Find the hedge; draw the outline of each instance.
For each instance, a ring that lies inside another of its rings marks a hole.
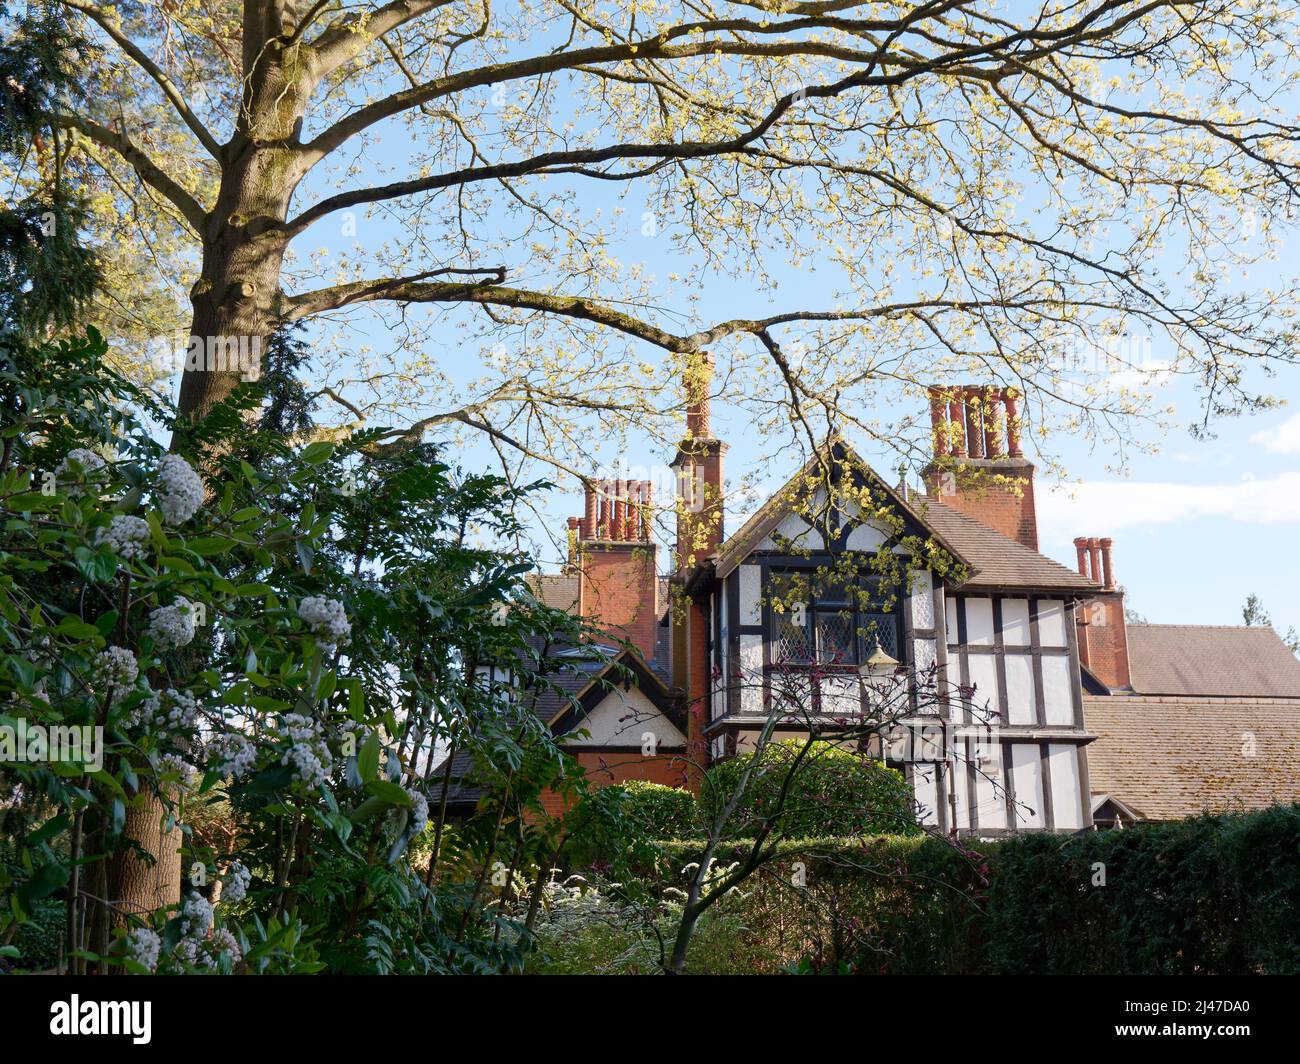
[[[784,837],[889,834],[905,835],[917,833],[913,794],[902,774],[865,755],[852,753],[835,744],[821,741],[812,743],[789,785],[776,830]],[[746,791],[726,828],[735,837],[749,832],[774,809],[792,763],[806,745],[800,740],[789,740],[768,744],[750,778]],[[700,816],[708,823],[737,790],[742,773],[751,765],[753,754],[728,758],[710,767],[705,773],[699,795]]]
[[[782,842],[773,862],[721,905],[746,928],[747,941],[736,946],[771,958],[772,970],[791,969],[805,961],[815,970],[849,969],[866,973],[1201,974],[1300,973],[1300,804],[1241,815],[1205,816],[1185,821],[1069,836],[1027,835],[994,842],[955,843],[937,838],[808,839]],[[682,885],[681,868],[700,854],[697,840],[661,843],[658,867],[641,870],[663,887]],[[743,840],[722,845],[716,860],[729,863],[746,852]]]

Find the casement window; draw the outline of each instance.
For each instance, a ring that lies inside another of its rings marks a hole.
[[[898,608],[886,604],[884,595],[873,588],[852,596],[847,588],[830,588],[813,596],[810,602],[772,611],[771,647],[770,662],[776,666],[811,666],[856,668],[868,660],[878,641],[885,652],[899,660],[903,659]]]

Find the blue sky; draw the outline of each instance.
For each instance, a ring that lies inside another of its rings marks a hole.
[[[1216,439],[1196,440],[1182,427],[1198,416],[1198,399],[1186,382],[1160,382],[1159,399],[1173,407],[1175,426],[1163,435],[1145,434],[1136,442],[1159,445],[1154,455],[1129,449],[1123,473],[1115,471],[1116,452],[1128,441],[1052,437],[1047,446],[1068,471],[1070,485],[1051,491],[1052,478],[1039,479],[1038,500],[1041,547],[1051,557],[1073,566],[1075,535],[1112,536],[1117,579],[1128,589],[1130,606],[1153,621],[1214,624],[1241,624],[1240,607],[1248,592],[1258,593],[1280,629],[1300,625],[1300,572],[1287,551],[1300,529],[1300,413],[1287,406],[1256,417],[1222,421],[1212,426]],[[640,264],[663,293],[658,309],[691,313],[686,296],[698,295],[701,316],[714,321],[824,304],[830,279],[810,270],[776,270],[778,292],[755,292],[745,276],[705,276],[697,292],[670,294],[666,278],[681,267],[667,232],[644,237],[637,226],[646,205],[641,189],[594,182],[580,187],[581,210],[609,212],[618,205],[626,213],[608,251],[625,265]],[[757,494],[777,487],[797,466],[796,455],[772,456],[738,411],[714,404],[714,431],[729,442],[728,483],[752,479]],[[382,210],[361,218],[355,235],[341,233],[337,216],[317,225],[294,244],[299,263],[316,254],[323,267],[388,240],[402,245],[408,237],[394,212]],[[565,518],[582,510],[576,484],[548,496],[537,524],[538,559],[549,568],[560,561],[555,541],[541,532],[562,529]],[[461,346],[455,331],[434,331],[429,356],[456,380],[469,380],[482,370],[475,349]],[[413,148],[408,133],[396,127],[381,127],[362,164],[400,173]],[[352,316],[350,343],[369,346],[380,361],[399,344],[377,314],[364,312]],[[1257,373],[1247,384],[1284,398],[1300,393],[1300,369],[1287,369],[1270,380]],[[1282,286],[1295,267],[1286,257],[1239,280],[1243,288]],[[632,437],[623,455],[631,466],[662,464],[671,459],[662,446]],[[496,456],[486,444],[470,440],[455,456],[467,468],[489,468]],[[512,281],[535,282],[545,269],[522,252],[510,263]],[[855,442],[880,471],[893,470],[897,459]],[[315,199],[324,187],[308,182],[297,198],[298,208]],[[433,321],[430,311],[416,307],[409,312],[413,319]],[[646,348],[644,359],[659,365],[660,353]],[[601,440],[601,425],[590,424],[593,442]],[[412,248],[411,270],[419,269],[419,252]],[[882,391],[881,404],[895,399]],[[502,232],[512,227],[503,215]],[[741,512],[728,523],[737,528]]]

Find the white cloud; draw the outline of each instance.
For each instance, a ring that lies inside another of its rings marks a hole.
[[[1121,529],[1152,525],[1164,525],[1201,518],[1216,518],[1251,524],[1300,523],[1300,473],[1285,473],[1271,479],[1243,479],[1239,482],[1203,485],[1126,481],[1096,482],[1068,487],[1054,487],[1039,494],[1037,511],[1040,532],[1044,540],[1068,541],[1078,535],[1108,535]]]
[[[1251,435],[1250,442],[1263,447],[1269,452],[1281,454],[1300,454],[1300,414],[1294,414],[1279,425]]]

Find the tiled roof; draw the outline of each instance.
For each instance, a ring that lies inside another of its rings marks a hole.
[[[1268,698],[1300,698],[1300,663],[1271,627],[1229,627],[1151,624],[1131,624],[1127,627],[1132,688],[1141,694],[1189,696],[1246,696]]]
[[[1087,747],[1091,791],[1114,796],[1149,820],[1177,819],[1205,812],[1241,811],[1300,801],[1300,701],[1280,699],[1228,699],[1137,696],[1083,697],[1085,726],[1099,737]]]
[[[961,587],[971,589],[1005,587],[1017,587],[1084,592],[1099,591],[1099,586],[1076,571],[1041,554],[930,497],[914,496],[911,505],[918,517],[958,551],[976,571]]]
[[[576,613],[579,593],[579,583],[577,575],[561,574],[530,574],[526,579],[529,588],[542,604],[548,607]]]

